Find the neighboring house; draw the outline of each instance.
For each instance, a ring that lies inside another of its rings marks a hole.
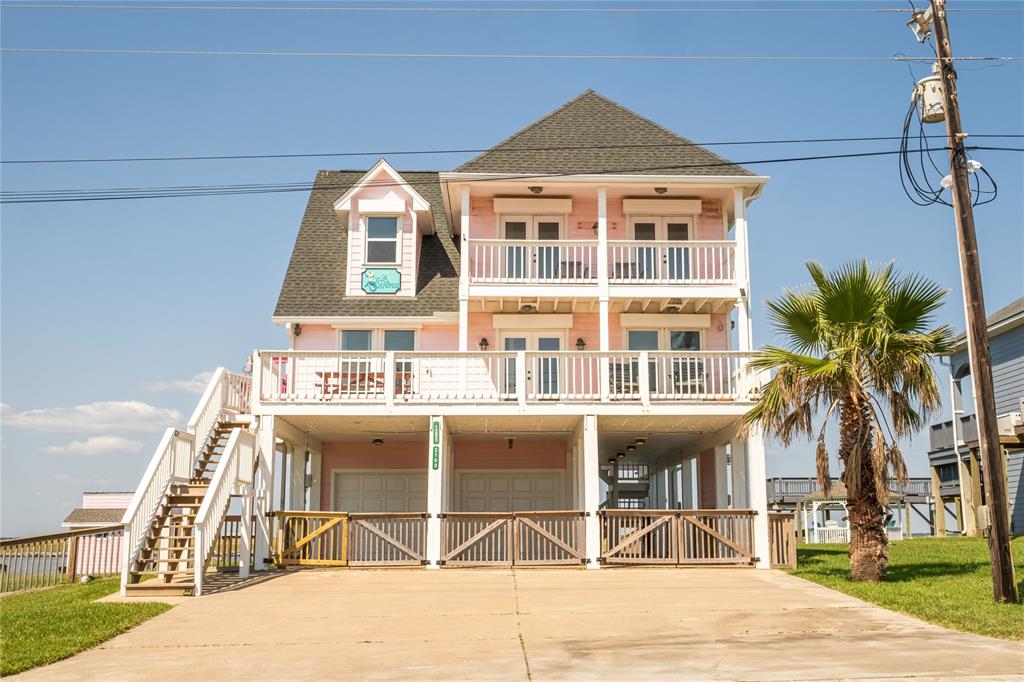
[[[86,575],[96,573],[108,573],[111,566],[115,566],[122,554],[122,518],[132,499],[133,492],[83,492],[82,507],[73,509],[61,525],[70,530],[88,529],[111,527],[111,532],[78,537],[76,550],[77,562],[76,575]]]
[[[965,380],[970,382],[970,368],[965,334],[955,339],[954,353],[950,357],[950,398],[954,420],[931,425],[929,458],[932,471],[932,494],[944,504],[951,504],[950,512],[957,518],[957,531],[969,535],[978,535],[977,507],[984,504],[984,489],[978,441],[978,428],[972,405],[963,405],[961,385]],[[1004,451],[1011,521],[1011,532],[1015,535],[1024,534],[1024,429],[1021,416],[1024,399],[1024,296],[988,317],[987,324],[992,365],[995,406],[999,424],[1000,440]],[[946,514],[938,513],[935,518],[937,535],[946,533]]]
[[[272,319],[286,330],[283,349],[255,351],[249,377],[219,370],[185,431],[167,431],[128,516],[131,542],[126,578],[132,591],[161,588],[157,580],[135,586],[139,572],[155,569],[174,583],[194,580],[192,550],[203,563],[232,494],[255,514],[254,553],[259,567],[273,540],[279,564],[465,564],[646,562],[768,565],[763,439],[741,429],[741,418],[754,402],[761,377],[747,369],[751,340],[747,210],[767,181],[590,90],[452,171],[400,171],[384,159],[367,169],[317,173]],[[663,511],[602,512],[604,505]],[[170,546],[149,528],[172,528]]]

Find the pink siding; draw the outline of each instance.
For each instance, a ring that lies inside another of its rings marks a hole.
[[[426,470],[428,458],[427,442],[423,441],[387,441],[383,444],[375,446],[367,441],[349,442],[324,442],[323,447],[321,470],[321,481],[330,482],[332,469],[421,469]],[[330,484],[321,485],[321,509],[330,509],[332,504]]]
[[[584,350],[595,351],[600,349],[600,334],[599,323],[600,317],[598,313],[573,313],[572,326],[568,334],[566,350],[576,350],[576,340],[582,338],[586,345]]]
[[[566,465],[566,443],[562,441],[534,441],[514,440],[513,449],[509,449],[505,439],[493,441],[456,441],[454,445],[454,468],[462,469],[564,469]]]
[[[352,197],[352,207],[349,213],[349,241],[347,295],[359,297],[368,295],[361,289],[361,279],[363,268],[365,228],[358,209],[358,200],[363,199],[373,199],[396,198],[403,200],[406,205],[405,213],[401,220],[401,236],[399,248],[401,264],[397,267],[401,273],[401,290],[393,296],[415,296],[416,269],[420,236],[413,225],[412,196],[408,190],[390,180],[390,175],[382,169],[371,181],[370,185]],[[374,186],[373,181],[379,179],[383,180],[378,185]]]
[[[127,509],[133,496],[133,493],[121,492],[88,492],[83,494],[83,501],[82,508],[91,509],[95,508],[114,509],[118,508]]]
[[[703,211],[697,218],[696,238],[700,240],[723,240],[727,238],[726,227],[724,217],[721,210],[721,203],[717,200],[705,200],[702,205]]]
[[[722,351],[727,350],[729,334],[729,322],[728,315],[722,314],[715,314],[710,317],[711,324],[709,328],[705,330],[704,350],[713,351]]]
[[[493,327],[493,315],[490,313],[470,313],[468,317],[469,332],[468,333],[468,344],[470,350],[478,350],[478,345],[481,338],[487,338],[489,343],[489,348],[493,350],[499,350],[497,336]]]
[[[419,345],[418,350],[429,351],[458,351],[459,329],[457,325],[451,325],[439,326],[429,325],[422,328],[419,334]]]
[[[339,348],[338,341],[338,334],[337,330],[327,325],[304,325],[302,327],[302,332],[300,336],[294,338],[294,348],[297,350],[336,350]]]

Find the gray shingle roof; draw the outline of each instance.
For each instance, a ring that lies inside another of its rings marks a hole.
[[[422,237],[415,299],[346,297],[348,229],[333,207],[334,202],[363,177],[367,171],[319,171],[295,243],[275,312],[276,317],[396,316],[418,316],[458,310],[459,255],[453,242],[437,172],[400,172],[401,176],[430,204],[436,235]]]
[[[119,523],[124,515],[126,509],[120,508],[76,508],[65,518],[63,523],[76,525],[96,523]]]
[[[998,324],[1024,313],[1024,297],[1021,297],[988,316],[986,320],[986,327],[989,329]],[[966,339],[966,332],[958,335],[953,341],[954,348],[965,345]]]
[[[752,176],[751,172],[674,133],[591,90],[587,91],[456,169],[460,172],[529,174],[554,173],[579,174],[613,172],[632,175],[679,175]]]

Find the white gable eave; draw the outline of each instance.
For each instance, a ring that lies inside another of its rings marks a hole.
[[[332,204],[336,211],[351,211],[353,198],[366,187],[382,172],[386,174],[398,185],[405,189],[412,198],[413,206],[413,211],[430,211],[430,204],[384,159],[380,159],[361,179]],[[378,201],[388,201],[386,200],[374,200]]]

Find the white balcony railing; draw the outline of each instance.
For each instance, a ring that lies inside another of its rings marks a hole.
[[[469,244],[469,275],[471,284],[596,284],[598,280],[598,259],[607,257],[610,284],[633,285],[732,284],[736,282],[736,246],[734,241],[654,241],[620,240],[608,242],[607,253],[602,255],[595,240],[471,240]]]
[[[609,281],[613,284],[654,284],[661,285],[684,284],[730,284],[735,282],[735,241],[609,241]]]
[[[597,282],[597,242],[593,240],[470,240],[470,281],[474,283],[499,284],[591,284]]]
[[[647,404],[651,402],[748,401],[756,383],[746,364],[751,354],[735,352],[568,352],[361,352],[317,351],[260,351],[257,366],[260,376],[260,402],[320,404],[325,403],[472,403],[476,404],[621,401]]]

